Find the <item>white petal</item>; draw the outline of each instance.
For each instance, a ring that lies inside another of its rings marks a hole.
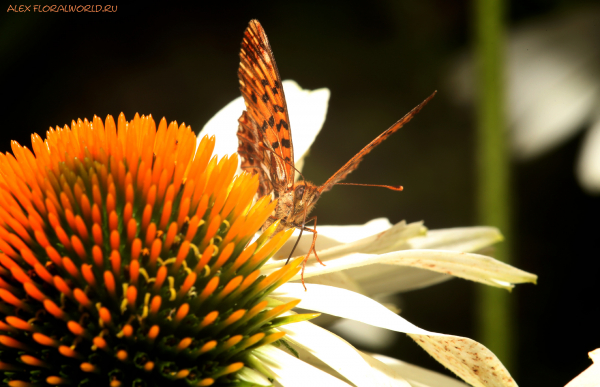
[[[493,353],[484,346],[470,339],[461,337],[430,332],[417,327],[370,298],[347,290],[321,285],[307,284],[308,291],[305,291],[301,284],[292,284],[288,283],[283,285],[271,295],[281,301],[293,299],[301,299],[299,307],[329,314],[340,317],[349,318],[372,325],[408,334],[435,359],[467,382],[477,387],[487,387],[516,386],[515,382],[502,364]]]
[[[386,375],[366,361],[357,350],[344,340],[332,333],[309,322],[302,322],[287,325],[277,328],[286,333],[285,339],[317,358],[358,387],[383,386],[409,387],[408,383],[402,378],[396,374]],[[300,358],[304,360],[303,353],[299,352]]]
[[[263,374],[252,369],[247,367],[243,367],[241,371],[236,374],[237,377],[242,380],[249,383],[253,383],[254,385],[263,386],[271,386],[272,384]]]
[[[600,387],[600,348],[599,348],[589,353],[589,356],[592,360],[594,364],[589,367],[564,387]]]
[[[325,226],[318,225],[318,234],[318,251],[322,251],[345,243],[351,243],[382,232],[387,230],[393,226],[387,218],[378,218],[361,225]],[[292,236],[282,247],[277,254],[277,257],[288,257],[299,235],[299,230],[296,230]],[[304,255],[309,248],[312,242],[312,235],[304,233],[295,251],[295,256]]]
[[[310,277],[352,268],[362,268],[367,265],[378,264],[388,264],[414,267],[454,276],[501,288],[511,289],[514,283],[536,282],[537,276],[521,270],[484,255],[466,253],[444,250],[404,250],[380,255],[355,253],[338,258],[326,260],[326,267],[311,261],[306,264],[304,278]],[[300,279],[300,273],[291,279],[294,280]]]
[[[287,80],[282,82],[286,98],[291,123],[294,128],[292,137],[297,168],[301,170],[301,164],[300,159],[307,154],[308,149],[318,134],[325,120],[328,104],[329,90],[325,88],[311,91],[302,89],[295,81]],[[204,135],[216,135],[216,141],[214,153],[220,157],[237,152],[238,144],[237,134],[238,120],[245,108],[244,99],[240,96],[221,109],[215,116],[211,118],[203,128],[198,136],[198,143]],[[237,173],[242,173],[240,168]]]
[[[457,380],[430,370],[407,363],[397,359],[377,354],[372,354],[372,357],[382,362],[406,378],[413,387],[468,387],[467,385]]]
[[[478,227],[458,228],[430,231],[423,235],[426,231],[421,222],[407,224],[403,221],[389,228],[386,220],[378,219],[361,226],[339,226],[320,227],[317,241],[318,255],[326,266],[317,263],[314,256],[307,262],[304,278],[309,282],[337,286],[371,296],[382,294],[390,294],[437,284],[451,278],[448,274],[485,283],[489,285],[510,288],[510,283],[516,277],[518,282],[535,280],[529,274],[492,259],[479,255],[462,255],[463,252],[476,251],[503,239],[496,227]],[[290,237],[287,247],[279,251],[272,260],[262,267],[263,272],[267,274],[282,266],[296,240]],[[376,234],[348,243],[340,244],[338,239],[347,227],[348,234],[366,232],[362,236],[371,234],[379,230],[385,230]],[[296,250],[297,255],[305,255],[312,241],[312,235],[303,235]],[[460,254],[453,253],[437,254],[430,248],[443,249],[461,252]],[[409,252],[424,249],[414,256]],[[344,270],[344,275],[334,274]]]
[[[400,333],[366,324],[350,319],[337,319],[326,326],[328,330],[343,337],[351,342],[358,347],[372,351],[382,351],[390,349],[396,345],[396,341]],[[395,313],[401,312],[394,304],[386,303],[388,304],[381,303]]]
[[[325,88],[314,90],[304,90],[293,80],[282,81],[286,99],[292,134],[292,139],[294,150],[295,165],[297,169],[302,170],[304,158],[308,153],[308,151],[322,127],[325,121],[330,94],[329,90]]]
[[[237,132],[238,124],[238,120],[245,108],[245,104],[241,96],[232,101],[223,108],[214,116],[209,120],[200,132],[197,138],[197,146],[205,134],[209,136],[214,135],[216,139],[213,154],[218,155],[219,159],[225,155],[230,155],[237,152],[238,144]]]
[[[341,270],[315,276],[309,278],[305,278],[305,283],[310,283],[327,285],[345,289],[360,293],[365,295],[369,295],[366,289],[350,274],[350,270]],[[366,267],[370,269],[377,265],[371,265]]]
[[[584,189],[590,193],[595,194],[600,194],[600,120],[599,118],[588,131],[585,136],[578,162],[577,169],[577,175],[579,182]]]
[[[360,225],[323,226],[319,226],[318,233],[333,239],[341,243],[348,243],[377,234],[378,234],[389,229],[393,226],[387,218],[377,218],[367,222],[367,223]]]
[[[421,221],[408,224],[403,220],[392,227],[382,232],[365,237],[360,234],[361,227],[354,227],[349,230],[355,234],[352,242],[341,244],[335,239],[325,237],[323,241],[318,237],[316,245],[319,257],[323,262],[357,252],[370,253],[378,253],[387,252],[406,247],[407,241],[411,238],[425,234],[426,230]],[[303,236],[298,245],[295,256],[305,255],[311,244],[313,236],[311,234]],[[262,267],[269,270],[272,266],[280,267],[283,262],[271,261]],[[287,257],[286,253],[281,250],[273,258],[281,260]],[[324,249],[321,248],[321,243],[332,246]],[[318,227],[319,236],[322,233]]]
[[[358,288],[362,289],[361,293],[370,296],[390,294],[431,286],[453,278],[446,274],[413,267],[401,266],[393,266],[386,264],[373,263],[368,265],[348,269],[343,271],[347,277],[351,278]],[[477,251],[501,240],[502,236],[496,228],[490,227],[471,227],[467,228],[457,228],[427,231],[425,236],[416,236],[408,240],[403,248],[408,249],[440,249],[467,252]],[[327,283],[321,278],[329,275],[311,277],[307,282],[326,284],[338,286],[334,283]],[[348,287],[343,287],[349,290],[357,291]]]
[[[337,378],[334,377],[285,352],[270,345],[266,345],[252,351],[252,353],[269,371],[275,375],[278,383],[285,387],[323,386],[346,387],[351,386]]]
[[[418,387],[407,381],[401,374],[391,367],[377,359],[365,353],[358,351],[363,358],[372,368],[374,373],[376,371],[380,379],[388,379],[393,381],[397,384],[400,380],[403,384],[401,385],[406,385],[414,387]],[[391,383],[386,385],[392,385]]]
[[[479,226],[473,227],[454,228],[434,230],[428,230],[426,235],[414,238],[409,241],[411,249],[435,249],[468,252],[475,252],[503,240],[503,238],[499,230],[494,227]]]
[[[399,266],[375,263],[370,265],[353,268],[343,271],[357,283],[363,294],[371,297],[388,295],[424,288],[438,284],[454,278],[447,274],[406,266]],[[322,283],[317,281],[323,276],[319,275],[314,277],[309,278],[306,282],[313,283]],[[331,285],[328,282],[323,284]],[[354,290],[349,287],[348,290]]]
[[[419,222],[407,224],[404,220],[390,227],[387,219],[380,218],[359,226],[326,226],[318,227],[317,250],[320,259],[324,262],[330,259],[338,258],[350,253],[384,253],[398,250],[415,249],[440,249],[467,252],[474,252],[491,245],[502,240],[502,236],[496,227],[475,227],[455,228],[429,231]],[[305,255],[312,242],[312,235],[304,233],[295,251],[295,256]],[[287,258],[292,247],[296,240],[292,237],[282,249],[275,255],[275,259]],[[266,265],[265,269],[278,262],[271,261]]]

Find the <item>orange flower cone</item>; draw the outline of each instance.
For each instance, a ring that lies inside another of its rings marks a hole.
[[[258,178],[245,174],[233,178],[238,164],[237,156],[212,158],[215,138],[204,137],[196,150],[196,137],[189,127],[161,120],[157,129],[153,118],[136,115],[129,123],[121,113],[116,124],[110,115],[105,124],[97,117],[47,132],[46,140],[32,134],[32,151],[13,142],[13,154],[0,154],[0,368],[5,384],[14,387],[58,385],[81,386],[180,386],[245,385],[235,375],[249,365],[248,356],[254,348],[282,339],[283,333],[272,330],[275,326],[314,317],[310,315],[280,316],[298,303],[293,301],[273,308],[265,299],[269,293],[298,273],[302,258],[265,277],[258,270],[290,236],[293,229],[272,235],[278,224],[274,224],[253,243],[249,243],[277,205],[266,197],[251,205],[258,186]]]

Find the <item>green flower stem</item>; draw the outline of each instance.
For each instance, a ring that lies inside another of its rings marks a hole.
[[[498,227],[506,237],[506,241],[497,246],[494,257],[506,263],[511,263],[511,233],[510,169],[504,117],[504,87],[503,71],[504,67],[505,5],[504,0],[474,0],[474,20],[477,96],[476,100],[477,138],[476,145],[478,194],[478,214],[480,223]],[[478,313],[478,328],[481,342],[490,348],[509,369],[514,362],[512,304],[506,291],[489,287],[478,287],[479,292],[477,309]]]

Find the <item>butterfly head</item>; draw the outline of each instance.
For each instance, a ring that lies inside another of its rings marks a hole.
[[[316,203],[320,196],[320,193],[317,186],[309,182],[304,181],[300,181],[295,183],[292,190],[293,196],[293,218],[297,221],[302,221],[302,218],[309,213]]]

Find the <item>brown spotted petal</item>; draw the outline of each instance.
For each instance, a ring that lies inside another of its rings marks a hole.
[[[304,291],[303,285],[287,283],[271,295],[280,301],[284,302],[289,299],[301,299],[299,307],[332,315],[351,319],[375,326],[400,332],[406,333],[438,361],[468,383],[477,387],[513,387],[517,385],[506,369],[494,354],[484,346],[471,339],[462,337],[431,332],[419,328],[370,298],[347,290],[324,285],[306,284],[308,290]],[[284,328],[290,332],[294,330],[294,324]]]

